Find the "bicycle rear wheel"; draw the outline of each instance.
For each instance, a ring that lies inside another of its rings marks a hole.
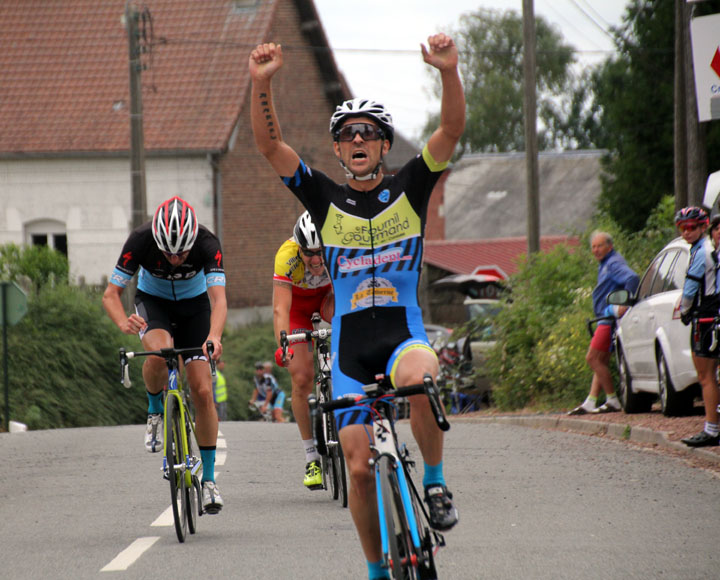
[[[182,441],[182,432],[184,426],[181,420],[181,415],[178,398],[173,395],[166,396],[165,420],[169,422],[167,426],[166,441],[168,476],[170,482],[171,502],[176,533],[179,541],[184,543],[187,530],[187,499],[184,469],[184,457]]]
[[[378,459],[383,509],[382,515],[388,538],[388,550],[387,554],[390,573],[395,580],[420,580],[421,576],[417,567],[417,559],[411,537],[407,518],[404,510],[396,472],[391,457],[383,456]]]

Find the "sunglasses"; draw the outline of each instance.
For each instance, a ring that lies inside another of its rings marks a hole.
[[[700,226],[696,223],[694,224],[683,224],[678,227],[678,229],[682,232],[688,232],[697,230]]]
[[[178,257],[182,258],[187,256],[189,254],[189,250],[181,252],[177,253],[174,253],[162,252],[167,258],[174,257]]]
[[[349,142],[354,140],[356,134],[359,134],[364,141],[371,141],[380,139],[384,139],[384,132],[379,127],[366,123],[354,123],[343,126],[340,130],[336,132],[336,140],[342,142]]]
[[[302,254],[309,258],[311,258],[317,256],[322,256],[322,250],[313,251],[308,249],[303,248],[299,248],[302,253]]]

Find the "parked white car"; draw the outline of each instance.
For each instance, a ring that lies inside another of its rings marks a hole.
[[[629,296],[627,291],[621,290],[610,293],[608,303],[631,306],[617,324],[615,340],[619,377],[618,397],[626,413],[648,412],[655,400],[659,397],[663,414],[667,416],[687,415],[700,392],[696,372],[691,358],[690,327],[683,325],[680,319],[680,300],[689,258],[690,246],[681,238],[676,238],[659,252],[643,275],[635,296]]]

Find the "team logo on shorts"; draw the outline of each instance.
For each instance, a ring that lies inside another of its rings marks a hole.
[[[367,278],[359,284],[351,299],[351,309],[362,308],[369,307],[373,305],[380,306],[388,304],[390,302],[398,302],[398,292],[388,279],[377,277],[375,279],[371,278]]]

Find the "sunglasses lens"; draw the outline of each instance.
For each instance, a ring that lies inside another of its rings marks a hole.
[[[348,142],[354,139],[356,134],[359,134],[362,139],[366,141],[370,141],[380,139],[380,131],[372,125],[365,123],[355,123],[346,125],[339,131],[338,140],[341,141]]]
[[[322,250],[313,251],[308,249],[301,248],[302,253],[307,257],[311,258],[317,256],[321,256],[322,254]]]

